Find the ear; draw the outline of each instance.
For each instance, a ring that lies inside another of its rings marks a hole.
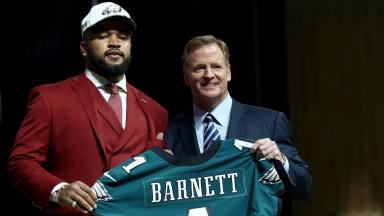
[[[189,86],[188,77],[187,73],[189,73],[187,71],[183,71],[183,77],[185,85]]]
[[[87,57],[88,50],[88,46],[86,42],[85,41],[81,41],[80,44],[80,50],[83,57]]]
[[[227,77],[227,81],[228,83],[231,79],[231,67],[229,63],[228,65],[228,69],[227,73],[228,73]]]

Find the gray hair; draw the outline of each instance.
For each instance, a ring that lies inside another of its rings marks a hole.
[[[183,51],[182,58],[183,73],[185,73],[188,67],[189,61],[189,57],[191,53],[192,52],[201,46],[210,44],[214,43],[217,44],[222,51],[225,57],[226,63],[229,64],[229,51],[228,47],[225,42],[220,39],[215,37],[212,35],[204,35],[202,36],[197,36],[190,39],[185,46]]]

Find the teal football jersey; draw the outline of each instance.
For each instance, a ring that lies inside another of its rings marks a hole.
[[[100,215],[151,216],[219,216],[227,215],[246,216],[266,216],[277,215],[280,209],[280,200],[279,196],[284,191],[284,187],[273,165],[264,158],[256,159],[249,149],[253,143],[237,139],[230,139],[220,142],[216,142],[204,153],[198,156],[189,158],[177,158],[158,148],[153,148],[141,154],[126,161],[103,174],[92,187],[98,198],[97,207],[93,212],[94,215]]]

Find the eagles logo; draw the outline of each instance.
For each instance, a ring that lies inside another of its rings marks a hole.
[[[115,5],[111,5],[107,7],[102,11],[102,15],[108,15],[112,12],[114,13],[118,13],[122,11],[122,8]]]
[[[268,171],[263,174],[263,176],[258,180],[264,184],[275,184],[280,182],[281,181],[280,177],[277,172],[277,171],[273,165]]]

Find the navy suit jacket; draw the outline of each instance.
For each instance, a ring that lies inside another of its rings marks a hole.
[[[288,120],[282,112],[275,111],[270,109],[243,104],[233,100],[229,125],[226,139],[233,138],[241,138],[255,140],[265,138],[269,138],[276,142],[281,152],[286,156],[289,161],[289,174],[286,173],[280,161],[273,161],[278,172],[283,181],[287,194],[283,201],[283,212],[287,203],[290,203],[290,200],[285,200],[289,197],[301,200],[309,199],[311,192],[312,179],[309,172],[308,165],[301,159],[297,150],[293,142],[293,134],[291,126]],[[166,148],[172,150],[175,156],[187,157],[200,154],[195,131],[193,110],[191,108],[170,120],[168,126],[166,133]]]

